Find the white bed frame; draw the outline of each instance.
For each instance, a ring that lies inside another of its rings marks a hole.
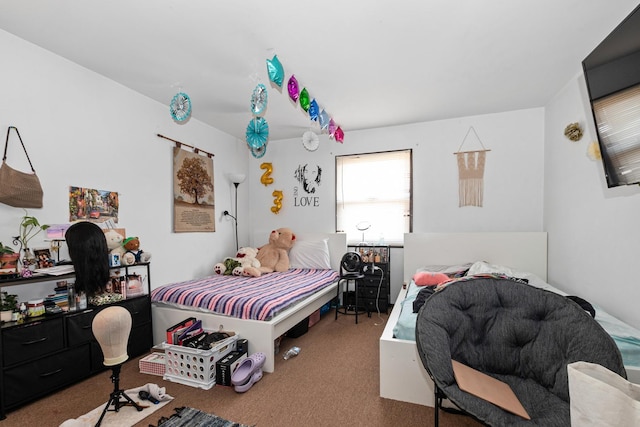
[[[203,311],[191,311],[157,303],[152,303],[153,335],[156,346],[166,340],[166,329],[188,317],[193,316],[201,320],[205,329],[212,330],[223,330],[236,332],[240,337],[248,340],[250,353],[259,352],[265,352],[266,360],[263,368],[265,372],[274,372],[274,341],[305,318],[313,313],[336,296],[337,288],[337,282],[330,286],[285,310],[269,321],[244,320]],[[341,258],[347,249],[346,242],[346,235],[342,233],[327,234],[323,233],[296,233],[297,240],[320,240],[327,237],[332,268],[338,271]],[[263,236],[268,236],[269,232],[259,234]]]
[[[531,272],[547,281],[547,234],[543,232],[489,232],[485,233],[416,233],[404,234],[404,282],[408,284],[417,268],[428,265],[456,265],[483,260],[493,264],[505,265],[521,271]],[[406,294],[406,289],[402,289],[398,297],[379,342],[380,360],[380,397],[434,407],[434,396],[433,383],[426,372],[419,357],[415,341],[397,339],[393,337],[393,330],[400,314],[401,304]]]

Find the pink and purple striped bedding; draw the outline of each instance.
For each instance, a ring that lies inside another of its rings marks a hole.
[[[258,278],[218,275],[167,285],[154,289],[151,294],[152,301],[194,307],[237,318],[259,320],[269,320],[285,309],[299,301],[336,282],[339,276],[335,270],[313,269],[291,269],[284,272],[277,272],[265,274]]]

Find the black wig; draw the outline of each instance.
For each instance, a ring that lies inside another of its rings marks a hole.
[[[69,227],[65,234],[65,238],[67,243],[70,256],[74,267],[76,278],[75,286],[78,293],[85,292],[88,298],[105,291],[109,278],[109,265],[108,256],[109,252],[105,236],[103,230],[95,224],[90,222],[82,221],[74,224]]]

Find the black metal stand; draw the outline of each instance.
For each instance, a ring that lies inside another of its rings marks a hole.
[[[108,410],[119,412],[120,408],[126,405],[134,406],[138,411],[142,411],[144,409],[131,399],[124,391],[119,388],[119,376],[121,369],[121,363],[112,367],[112,372],[111,379],[114,384],[114,391],[110,394],[110,398],[105,407],[100,417],[95,426],[95,427],[99,427],[105,415]],[[113,405],[113,410],[108,408]],[[124,402],[121,398],[125,398]]]
[[[441,389],[434,383],[434,397],[435,395],[434,408],[435,414],[434,418],[435,424],[434,422],[435,427],[439,427],[439,410],[452,414],[469,416],[471,415],[462,410],[454,408],[444,407],[443,404],[443,399],[446,399],[447,397]]]

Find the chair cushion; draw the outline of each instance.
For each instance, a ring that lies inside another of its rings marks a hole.
[[[492,404],[462,391],[458,388],[453,375],[451,358],[509,383],[534,422],[525,425],[569,425],[567,364],[580,360],[600,364],[626,377],[620,354],[613,340],[591,316],[577,305],[563,296],[505,278],[493,277],[469,277],[453,282],[426,300],[418,315],[416,327],[416,341],[423,364],[438,386],[453,402],[482,421],[492,425],[516,425],[526,421],[501,409]]]

